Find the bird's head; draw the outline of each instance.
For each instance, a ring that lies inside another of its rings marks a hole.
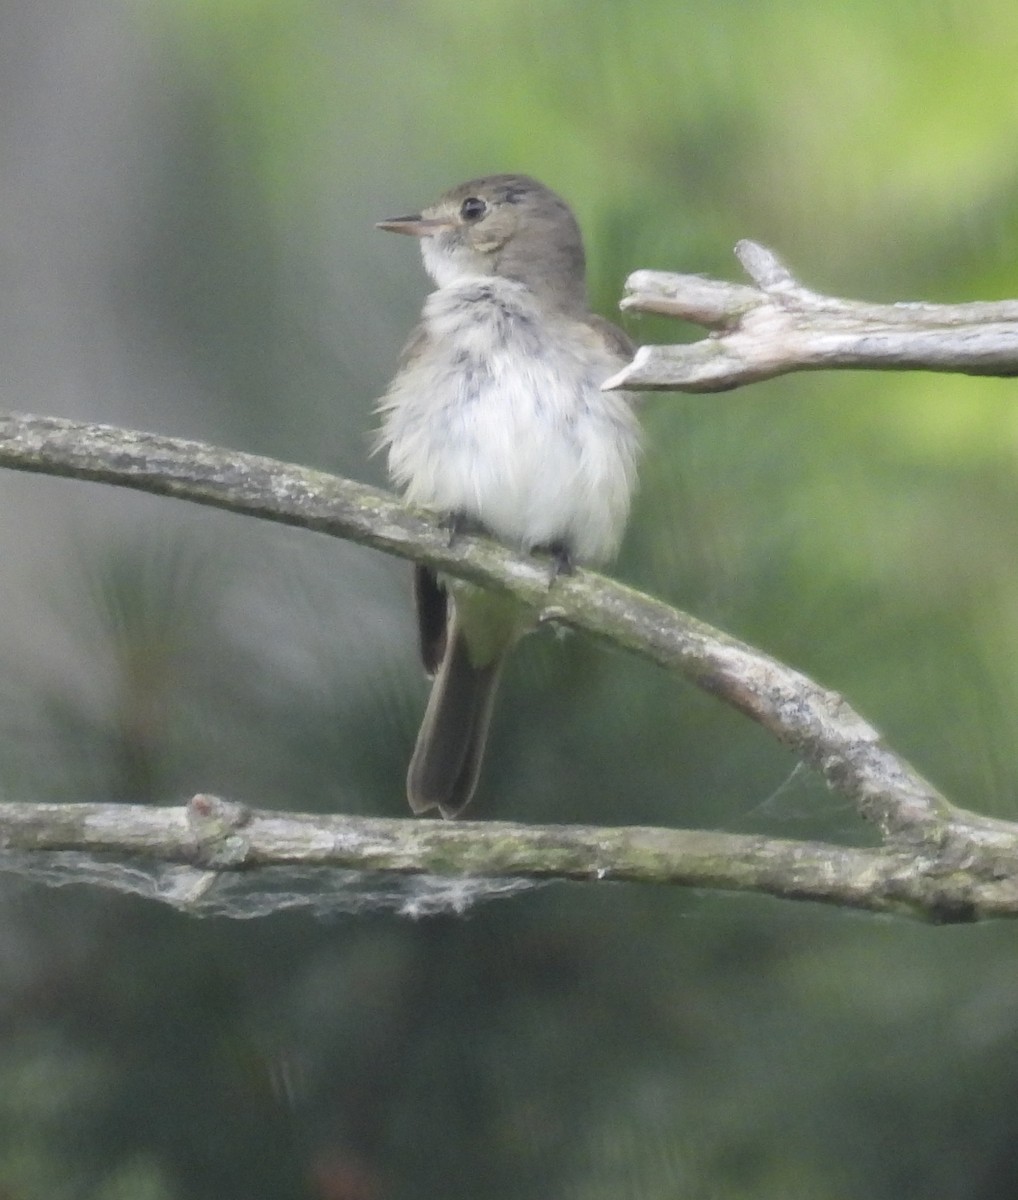
[[[564,309],[583,309],[586,305],[584,252],[579,227],[569,206],[557,194],[529,176],[506,174],[479,178],[456,186],[420,213],[378,222],[378,228],[419,237],[426,269],[439,288],[476,276],[498,276],[515,280]]]

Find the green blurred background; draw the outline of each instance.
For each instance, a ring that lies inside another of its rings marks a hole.
[[[812,287],[872,299],[986,300],[1018,295],[1018,9],[1011,0],[676,3],[672,0],[191,0],[8,0],[0,9],[0,333],[6,406],[204,438],[381,482],[381,463],[368,457],[372,412],[427,289],[413,245],[372,231],[374,220],[418,207],[461,178],[503,169],[532,172],[573,201],[586,234],[595,305],[612,314],[626,274],[640,266],[737,277],[731,248],[741,236],[771,244]],[[1011,926],[939,929],[763,900],[635,888],[552,887],[416,921],[352,899],[326,920],[298,912],[245,921],[187,917],[142,899],[7,880],[0,892],[0,1188],[4,1200],[392,1200],[451,1196],[583,1200],[995,1198],[1018,1192],[1018,963]],[[653,396],[645,407],[649,453],[618,575],[772,652],[842,692],[957,803],[1016,819],[1018,684],[1018,413],[1014,382],[840,372],[793,378],[718,397]],[[98,486],[7,474],[0,478],[0,782],[8,799],[178,802],[198,789],[286,809],[404,815],[402,778],[426,692],[414,656],[406,565],[317,537]],[[541,636],[520,647],[506,678],[476,815],[525,820],[679,824],[858,842],[872,836],[848,809],[750,723],[645,664],[574,638]],[[649,318],[627,322],[637,341],[671,340],[692,332]]]

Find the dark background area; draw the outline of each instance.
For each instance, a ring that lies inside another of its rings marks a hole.
[[[382,464],[369,456],[373,411],[428,287],[413,245],[371,228],[473,175],[515,169],[539,176],[573,202],[585,230],[595,306],[612,315],[626,274],[643,266],[737,278],[731,247],[744,236],[772,245],[811,287],[880,301],[997,299],[1018,294],[1017,10],[1011,0],[675,5],[674,0],[410,2],[10,0],[0,8],[0,348],[5,406],[216,441],[381,483]],[[772,901],[634,887],[551,886],[413,921],[366,895],[343,898],[326,918],[299,911],[246,921],[185,916],[153,902],[80,887],[52,890],[8,876],[0,890],[0,1190],[6,1200],[404,1199],[413,1197],[986,1200],[1015,1191],[1018,967],[1010,925],[944,930]],[[1013,381],[831,372],[782,380],[719,397],[649,397],[641,489],[617,575],[792,663],[845,695],[958,804],[1014,819],[1018,704],[1018,409]],[[7,799],[178,803],[199,789],[269,808],[404,816],[403,775],[426,693],[415,659],[406,564],[311,535],[100,486],[0,474],[0,784]],[[550,822],[657,823],[855,841],[872,836],[849,809],[752,724],[647,664],[581,640],[541,634],[520,647],[507,673],[475,816]],[[636,341],[672,340],[691,331],[649,318],[626,322]]]

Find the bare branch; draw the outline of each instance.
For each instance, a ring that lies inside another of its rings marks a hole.
[[[208,873],[208,884],[223,874],[260,868],[309,866],[444,877],[488,877],[591,882],[638,882],[769,895],[948,923],[1018,915],[1018,874],[999,875],[974,865],[949,871],[940,863],[905,851],[853,848],[746,835],[643,827],[532,826],[503,822],[449,822],[258,811],[201,794],[184,807],[165,808],[118,804],[0,805],[0,845],[7,852],[43,854],[71,850],[131,860],[186,864]],[[203,888],[191,888],[159,896],[183,908],[199,908]],[[64,882],[73,882],[73,864],[68,864]]]
[[[751,241],[741,241],[735,253],[756,286],[719,282],[694,276],[642,270],[628,277],[622,310],[664,314],[718,331],[712,336],[687,345],[641,346],[632,362],[608,381],[604,387],[714,393],[796,371],[840,368],[907,369],[1008,377],[1018,374],[1018,301],[984,302],[949,305],[918,303],[877,304],[826,297],[800,285],[773,252]]]
[[[447,532],[432,518],[410,511],[393,495],[360,484],[263,457],[221,450],[200,443],[49,418],[10,414],[0,416],[0,465],[111,483],[198,502],[353,540],[404,557],[421,559],[452,574],[509,591],[546,619],[604,638],[672,670],[754,719],[822,772],[833,786],[846,793],[887,833],[921,837],[945,820],[951,807],[928,783],[881,745],[880,736],[839,697],[768,656],[691,617],[624,586],[584,571],[550,581],[549,565],[536,558],[521,556],[487,539],[463,536],[450,545]]]
[[[298,861],[339,863],[395,871],[432,871],[457,876],[502,873],[539,877],[637,879],[759,892],[951,919],[1018,913],[1018,826],[958,810],[881,740],[880,735],[839,696],[763,653],[653,599],[586,571],[553,580],[547,561],[518,555],[487,539],[463,536],[450,546],[446,530],[385,492],[281,462],[188,441],[48,418],[0,414],[0,465],[135,488],[350,539],[516,595],[540,618],[590,633],[652,660],[737,708],[802,757],[882,831],[889,845],[880,851],[681,831],[538,828],[530,831],[497,823],[365,822],[348,818],[251,813],[202,801],[232,831],[220,839],[193,803],[186,821],[184,810],[78,805],[0,805],[0,843],[11,849],[97,849],[184,861],[213,862],[218,869],[286,862],[291,843]]]

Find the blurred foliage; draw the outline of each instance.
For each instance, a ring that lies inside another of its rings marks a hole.
[[[206,437],[379,480],[382,466],[368,457],[372,411],[427,287],[410,245],[373,234],[372,221],[425,202],[462,177],[525,169],[573,201],[587,235],[592,296],[610,314],[627,273],[641,266],[736,276],[731,246],[745,235],[771,244],[810,286],[871,299],[975,299],[1018,295],[1018,167],[1013,153],[1018,11],[1008,0],[675,5],[671,0],[383,0],[159,0],[42,6],[14,0],[0,11],[2,336],[10,404]],[[880,1199],[998,1197],[1014,1190],[1018,969],[1007,926],[937,930],[766,901],[627,888],[552,887],[455,917],[405,921],[369,910],[321,924],[290,914],[256,922],[194,921],[123,897],[5,887],[0,953],[0,1192],[5,1198],[398,1200],[410,1196]],[[648,456],[619,575],[761,646],[843,692],[959,804],[1015,818],[1018,699],[1018,416],[1013,383],[920,375],[815,374],[718,397],[655,396],[644,403]],[[0,779],[9,798],[176,802],[199,788],[268,807],[402,814],[402,778],[425,693],[414,659],[406,570],[363,551],[165,502],[40,479],[5,479],[0,545],[5,602]],[[647,666],[575,639],[542,634],[522,645],[508,672],[476,814],[528,820],[685,824],[861,841],[873,834],[754,726]],[[694,336],[659,319],[628,322],[638,341]]]

